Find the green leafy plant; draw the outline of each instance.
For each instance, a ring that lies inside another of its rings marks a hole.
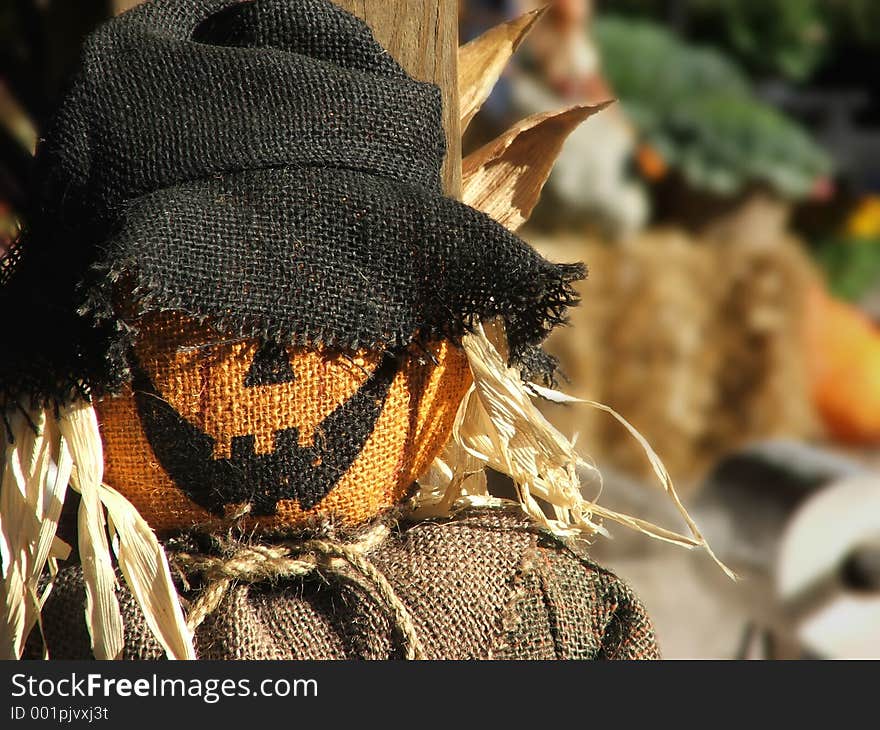
[[[860,300],[880,279],[880,237],[868,239],[855,239],[847,237],[834,237],[825,240],[819,244],[815,256],[826,275],[829,288],[833,294],[843,299],[854,302]]]
[[[706,15],[715,15],[708,19],[726,36],[730,46],[750,69],[761,75],[780,75],[791,80],[805,80],[815,68],[827,51],[827,33],[822,10],[818,0],[703,0],[695,5]]]
[[[600,6],[613,12],[673,24],[685,31],[688,37],[709,43],[729,54],[755,76],[783,78],[794,81],[805,81],[832,52],[836,33],[852,34],[850,27],[856,19],[867,20],[872,0],[836,0],[830,3],[819,0],[681,0],[671,3],[660,0],[609,0]]]
[[[830,172],[830,159],[799,126],[754,96],[742,71],[725,56],[710,49],[690,46],[654,23],[605,16],[595,23],[594,32],[609,80],[644,140],[657,150],[669,166],[677,170],[695,188],[723,195],[734,195],[749,185],[766,185],[785,197],[796,199],[808,195],[818,179]]]

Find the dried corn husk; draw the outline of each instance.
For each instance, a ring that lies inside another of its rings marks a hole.
[[[460,407],[449,445],[420,480],[420,491],[415,501],[418,514],[445,514],[457,504],[492,501],[479,474],[482,466],[489,466],[513,478],[522,508],[540,523],[560,534],[592,534],[603,530],[593,517],[608,518],[663,540],[689,547],[709,547],[683,506],[660,459],[639,432],[613,410],[595,401],[579,401],[610,414],[626,427],[646,453],[651,467],[681,514],[691,534],[687,536],[605,508],[583,498],[578,473],[579,466],[601,490],[601,477],[595,467],[579,456],[574,445],[545,419],[530,399],[537,393],[556,401],[574,399],[522,382],[519,372],[509,367],[504,335],[498,325],[480,325],[462,339],[475,382]],[[608,102],[595,106],[578,105],[529,117],[464,159],[462,201],[486,213],[513,231],[527,221],[568,135],[589,116],[607,106]],[[502,26],[484,35],[481,44],[472,46],[470,53],[482,53],[484,66],[511,52],[503,40],[511,28]],[[496,82],[494,77],[485,80],[484,93]],[[461,88],[469,93],[475,82],[462,82]],[[469,68],[479,66],[479,58],[468,58]],[[471,111],[467,102],[463,119]],[[545,507],[553,514],[547,517]]]
[[[110,553],[104,509],[108,508],[113,544],[123,575],[143,610],[148,624],[171,658],[194,658],[191,633],[187,629],[162,548],[154,534],[130,503],[102,482],[103,457],[96,416],[91,406],[83,402],[59,409],[58,418],[44,410],[19,408],[6,414],[10,432],[3,457],[0,490],[0,550],[2,554],[4,611],[0,627],[0,649],[4,658],[18,658],[52,587],[51,579],[39,594],[39,583],[48,567],[50,577],[56,575],[58,559],[67,559],[71,549],[55,535],[68,484],[81,494],[78,522],[79,549],[86,589],[86,622],[97,659],[119,658],[123,647],[122,621],[115,592],[116,580]]]
[[[116,579],[110,556],[104,512],[100,500],[100,487],[103,475],[103,453],[96,415],[89,404],[81,402],[61,409],[59,422],[62,435],[68,443],[76,468],[72,475],[71,485],[81,496],[78,518],[78,531],[79,549],[86,592],[86,621],[92,643],[93,651],[97,659],[113,659],[119,657],[124,645],[121,614],[115,593]]]
[[[602,104],[596,106],[576,105],[557,111],[536,114],[518,123],[494,140],[467,156],[463,161],[462,182],[462,201],[489,215],[510,230],[517,230],[528,218],[534,208],[565,140],[573,130],[590,116],[608,105]]]
[[[535,384],[524,383],[518,371],[507,364],[506,340],[500,323],[487,326],[479,324],[462,341],[475,382],[459,408],[450,446],[420,481],[421,490],[416,499],[416,514],[422,516],[447,513],[458,504],[485,504],[491,500],[479,482],[474,494],[464,494],[463,478],[473,473],[478,464],[488,466],[511,477],[517,487],[520,506],[537,522],[559,535],[591,535],[604,530],[594,517],[613,520],[656,538],[686,547],[703,547],[730,578],[735,575],[718,560],[678,497],[670,477],[658,456],[636,429],[612,409],[599,403],[575,398]],[[573,444],[547,421],[531,400],[538,396],[557,402],[582,403],[610,414],[628,430],[642,447],[662,486],[674,503],[691,533],[684,535],[639,519],[604,508],[582,496],[578,467],[586,470],[598,484],[602,484],[597,469],[578,455]],[[553,517],[546,516],[544,505],[552,511]]]
[[[191,633],[187,626],[171,577],[167,558],[153,531],[128,500],[108,485],[101,485],[100,498],[107,511],[113,547],[122,573],[134,597],[143,611],[148,626],[171,659],[195,659]]]
[[[461,131],[464,132],[491,92],[510,58],[535,24],[546,12],[546,6],[526,13],[515,19],[492,28],[477,38],[460,47],[458,53],[458,83],[460,106]]]
[[[2,484],[0,488],[0,551],[2,559],[4,618],[0,625],[0,657],[15,658],[21,655],[25,639],[38,620],[40,608],[48,595],[48,589],[38,596],[38,584],[47,563],[69,552],[68,547],[55,536],[71,468],[71,459],[66,445],[53,422],[41,411],[30,416],[22,408],[7,415],[12,441],[7,443],[2,464]]]

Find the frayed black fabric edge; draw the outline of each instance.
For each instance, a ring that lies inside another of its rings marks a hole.
[[[400,351],[413,346],[430,353],[429,345],[439,339],[448,339],[460,347],[463,335],[474,332],[478,323],[492,317],[502,317],[510,333],[510,364],[520,368],[524,378],[554,384],[558,361],[540,348],[540,344],[553,329],[568,322],[566,311],[581,300],[572,284],[586,277],[586,267],[581,264],[549,264],[542,278],[540,296],[534,301],[508,303],[507,311],[484,308],[477,311],[459,312],[451,321],[442,323],[423,322],[412,331],[398,330],[388,339],[346,339],[329,329],[302,332],[293,321],[288,326],[272,325],[253,318],[245,319],[238,315],[195,311],[183,298],[174,299],[160,293],[157,282],[138,281],[130,260],[111,267],[94,267],[106,271],[105,284],[94,290],[78,314],[91,317],[96,325],[114,321],[117,335],[107,348],[108,361],[117,364],[111,369],[118,374],[118,383],[107,388],[105,384],[90,383],[91,389],[102,394],[113,392],[130,380],[127,354],[138,333],[135,325],[118,317],[112,305],[113,287],[126,276],[135,280],[129,296],[137,317],[150,313],[179,312],[231,336],[311,349],[325,348],[349,354],[364,349],[375,351]]]
[[[76,400],[116,395],[131,381],[129,354],[139,332],[134,320],[146,313],[178,312],[233,336],[311,349],[322,348],[348,353],[364,349],[375,351],[400,351],[413,346],[429,353],[430,343],[446,338],[460,347],[463,335],[473,332],[478,322],[500,317],[507,328],[510,350],[510,365],[519,368],[524,380],[537,380],[553,386],[558,365],[556,359],[541,349],[540,344],[554,328],[567,323],[566,311],[580,301],[573,284],[587,275],[584,264],[546,264],[527,298],[506,301],[503,306],[486,306],[450,313],[447,322],[418,322],[411,332],[399,329],[386,338],[345,339],[329,329],[302,330],[295,322],[273,324],[230,313],[196,311],[182,296],[170,297],[157,281],[140,280],[134,258],[109,263],[101,262],[90,267],[87,280],[80,285],[81,303],[76,312],[78,320],[98,336],[88,345],[98,352],[80,352],[82,343],[71,342],[70,358],[66,363],[44,361],[30,363],[31,369],[40,371],[38,376],[24,374],[0,384],[0,407],[28,399],[33,407],[58,407]],[[128,302],[134,312],[127,320],[114,307],[122,281],[128,284]]]

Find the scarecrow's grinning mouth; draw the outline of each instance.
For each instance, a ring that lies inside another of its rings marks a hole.
[[[230,458],[213,459],[214,439],[183,418],[157,390],[135,356],[131,357],[134,395],[143,430],[159,462],[176,486],[195,502],[214,514],[223,515],[225,505],[250,503],[252,515],[271,515],[276,513],[278,500],[296,500],[304,511],[313,508],[332,490],[360,454],[373,431],[392,383],[400,368],[400,361],[394,354],[386,352],[373,372],[356,392],[316,427],[312,446],[299,446],[299,430],[296,426],[275,432],[273,452],[257,455],[254,435],[232,437]]]

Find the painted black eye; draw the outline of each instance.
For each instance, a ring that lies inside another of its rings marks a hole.
[[[282,384],[295,381],[295,377],[286,347],[275,342],[268,342],[261,345],[257,351],[244,380],[244,387],[251,387]]]

